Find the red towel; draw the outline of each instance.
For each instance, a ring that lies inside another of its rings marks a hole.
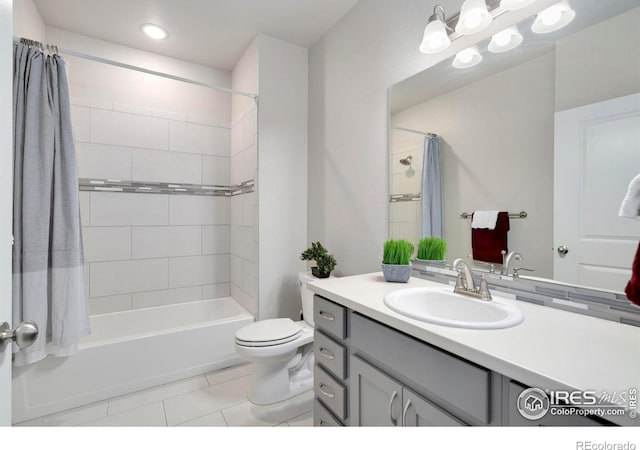
[[[499,212],[495,228],[494,230],[486,229],[472,229],[472,251],[474,260],[502,264],[503,260],[501,250],[508,252],[507,241],[507,234],[510,228],[509,221],[509,217],[507,212]]]
[[[640,306],[640,243],[634,258],[632,269],[632,276],[626,286],[625,291],[628,300],[637,305]]]

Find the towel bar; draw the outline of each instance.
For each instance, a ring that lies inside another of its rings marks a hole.
[[[522,219],[527,218],[528,214],[524,211],[519,212],[521,213],[508,213],[509,218],[518,218]],[[460,214],[460,218],[467,219],[472,217],[472,214],[466,213],[468,212],[464,212]]]

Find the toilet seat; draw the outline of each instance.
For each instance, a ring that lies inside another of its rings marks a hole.
[[[288,318],[281,318],[279,319],[272,319],[256,322],[239,329],[236,333],[236,344],[248,347],[266,347],[284,344],[292,341],[298,338],[303,331],[302,327]]]

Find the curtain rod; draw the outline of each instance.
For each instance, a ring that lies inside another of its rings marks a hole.
[[[137,66],[119,62],[112,60],[83,53],[46,44],[45,46],[54,47],[58,53],[80,58],[83,59],[106,64],[139,72],[177,81],[183,82],[211,89],[252,98],[257,102],[258,98],[258,94],[249,93],[221,87],[178,76],[173,75],[163,72],[156,71]],[[23,43],[30,45],[37,45],[43,49],[43,44],[39,42],[14,36],[13,43],[20,43],[24,39]]]
[[[393,129],[410,132],[414,133],[419,134],[430,137],[438,137],[438,135],[434,133],[427,132],[427,133],[402,127],[392,126],[391,128]]]

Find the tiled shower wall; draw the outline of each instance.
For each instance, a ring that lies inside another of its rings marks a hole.
[[[421,190],[420,184],[421,180],[422,160],[424,136],[402,130],[392,129],[391,134],[390,170],[391,176],[391,194],[397,195],[412,194],[419,194]],[[412,200],[408,201],[390,202],[390,237],[394,239],[406,239],[415,244],[419,238],[419,215],[420,201]],[[400,164],[399,160],[412,156],[411,167]]]
[[[257,192],[234,196],[231,199],[231,296],[256,317],[258,313],[258,300],[257,291],[258,275],[257,271],[258,251],[258,199]],[[257,109],[254,100],[246,100],[233,110],[233,121],[231,129],[231,184],[235,185],[252,179],[257,183]]]
[[[80,192],[90,314],[96,314],[185,302],[230,295],[232,199],[226,197],[102,192]],[[72,117],[78,162],[79,178],[90,178],[201,184],[229,185],[231,180],[231,133],[230,124],[190,115],[110,102],[72,98]],[[242,223],[252,222],[249,217],[242,216]],[[240,248],[247,246],[240,239],[236,245]]]

